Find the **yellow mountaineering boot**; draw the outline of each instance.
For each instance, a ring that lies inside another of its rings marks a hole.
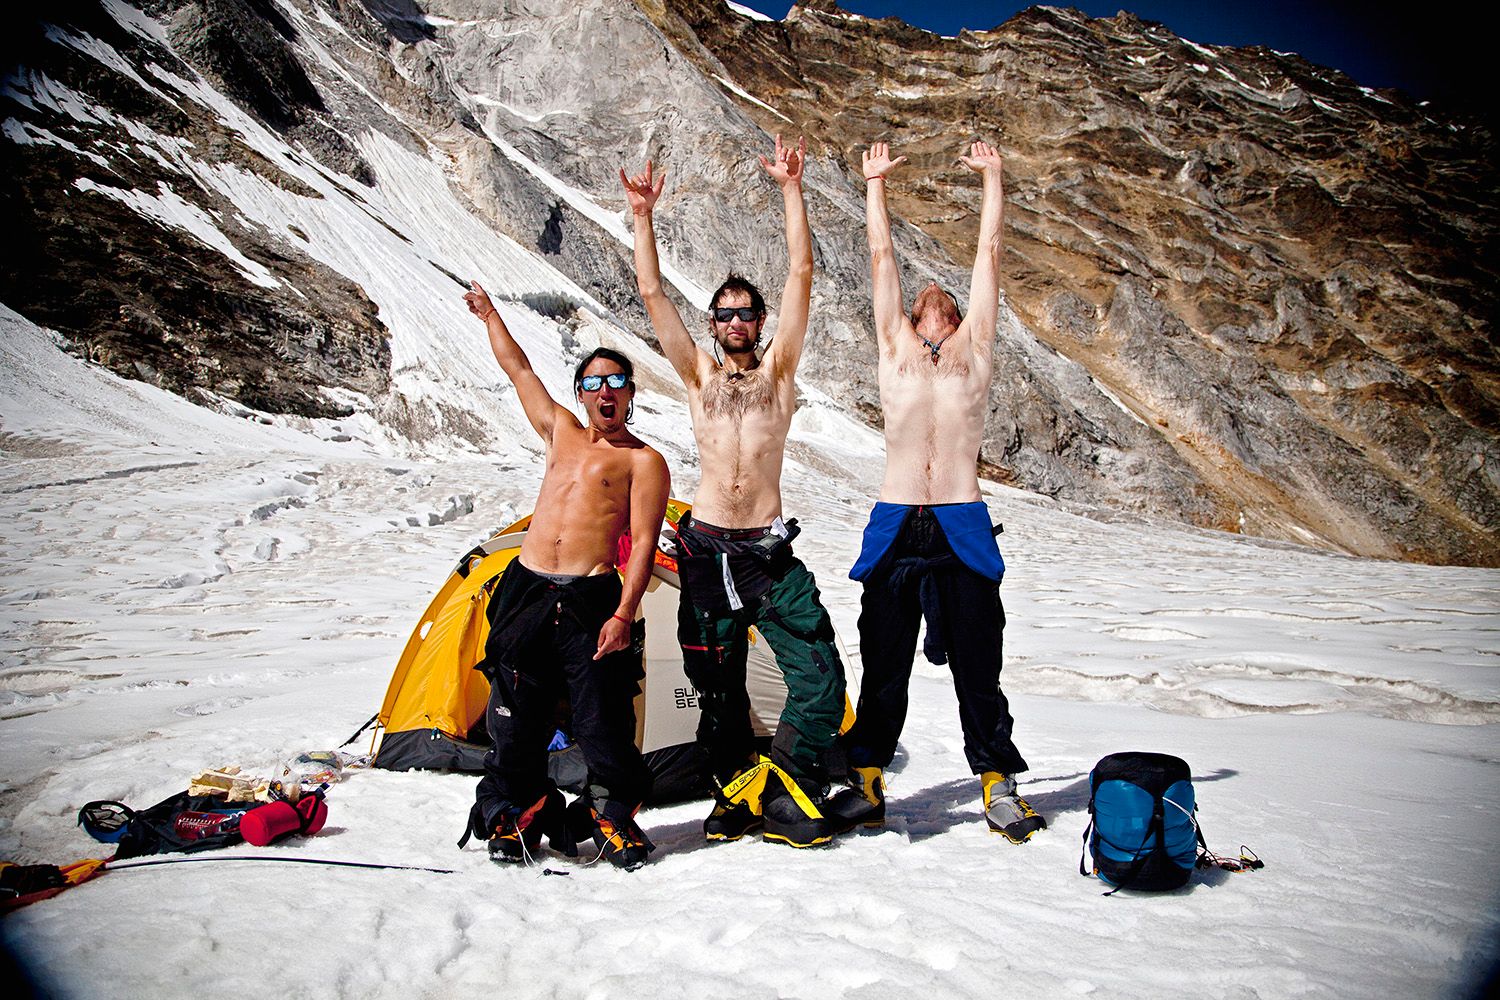
[[[775,765],[767,762],[769,772],[762,802],[763,836],[765,840],[776,841],[800,848],[822,845],[832,841],[833,825],[822,811],[826,806],[821,787],[810,779],[794,777]]]
[[[868,828],[879,828],[883,826],[885,809],[885,785],[882,768],[878,767],[856,767],[851,770],[849,787],[842,788],[829,799],[825,811],[836,834],[843,833],[862,825]]]
[[[760,828],[762,824],[762,798],[771,764],[763,758],[759,763],[741,771],[715,794],[715,806],[704,822],[705,838],[710,841],[736,841],[748,833]]]
[[[1046,828],[1046,820],[1034,811],[1027,802],[1016,794],[1015,780],[999,772],[987,771],[981,775],[984,812],[990,830],[1003,836],[1015,844],[1022,844],[1037,832]]]

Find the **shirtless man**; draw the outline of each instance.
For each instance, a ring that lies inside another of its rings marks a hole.
[[[978,250],[972,272],[968,316],[961,318],[955,298],[932,281],[916,295],[909,317],[904,311],[886,198],[886,177],[905,157],[891,160],[886,143],[875,143],[863,157],[878,352],[878,381],[885,416],[886,466],[881,493],[865,531],[862,550],[850,576],[864,584],[859,625],[864,671],[856,721],[846,738],[854,788],[840,791],[830,804],[838,828],[884,823],[884,768],[890,764],[904,723],[919,621],[926,614],[929,657],[939,664],[946,658],[954,678],[968,763],[981,780],[982,799],[989,828],[1020,844],[1046,824],[1017,793],[1013,776],[1028,767],[1011,740],[1012,720],[1000,683],[1004,614],[998,591],[1004,567],[978,486],[977,463],[986,412],[998,308],[998,271],[1002,242],[1002,160],[990,145],[976,141],[961,162],[983,178]]]
[[[476,282],[464,297],[471,312],[485,323],[496,359],[514,385],[528,421],[546,444],[546,465],[534,513],[517,559],[505,570],[489,606],[490,635],[480,667],[492,681],[486,720],[493,741],[470,820],[471,833],[488,838],[493,861],[524,862],[538,849],[544,831],[571,850],[561,795],[546,775],[547,754],[560,695],[571,704],[573,733],[588,764],[588,789],[582,802],[602,856],[629,871],[643,865],[652,846],[632,818],[651,788],[651,776],[635,744],[634,700],[642,676],[643,631],[636,628],[637,608],[647,586],[669,490],[669,473],[662,456],[626,429],[635,393],[631,361],[603,347],[586,357],[575,372],[575,391],[586,412],[587,425],[552,399],[486,293]],[[622,572],[616,572],[622,534],[634,540]]]
[[[796,402],[794,379],[807,331],[813,264],[811,237],[802,192],[805,144],[784,148],[778,135],[773,159],[759,160],[782,194],[790,266],[776,336],[761,356],[756,355],[767,313],[761,293],[742,277],[730,274],[711,299],[708,326],[722,361],[697,347],[662,284],[652,217],[666,174],[653,178],[653,164],[634,177],[621,176],[633,216],[638,286],[664,353],[685,383],[701,465],[701,480],[693,511],[677,526],[682,586],[679,633],[687,676],[699,692],[701,715],[698,735],[721,791],[703,829],[708,840],[736,840],[760,826],[768,839],[802,847],[829,842],[832,829],[823,813],[824,755],[833,743],[844,709],[844,680],[831,623],[811,574],[790,550],[796,522],[783,522],[780,482],[786,439]],[[772,745],[770,761],[757,764],[746,684],[747,629],[753,624],[767,640],[784,675],[788,696]]]

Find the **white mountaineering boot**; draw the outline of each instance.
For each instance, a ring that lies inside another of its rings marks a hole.
[[[990,830],[1003,836],[1015,844],[1022,844],[1037,832],[1046,828],[1046,820],[1035,812],[1027,802],[1016,794],[1016,782],[1006,775],[988,770],[981,775],[984,812]]]

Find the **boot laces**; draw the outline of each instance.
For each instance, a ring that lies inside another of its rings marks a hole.
[[[495,837],[503,842],[514,842],[520,845],[523,865],[529,868],[537,863],[537,858],[530,850],[525,833],[537,820],[548,804],[548,796],[545,795],[532,806],[514,817],[503,816],[495,832]],[[541,837],[540,832],[536,838],[539,844]]]
[[[585,863],[585,867],[596,864],[609,853],[622,854],[631,847],[644,847],[646,842],[631,829],[633,823],[628,826],[619,826],[603,816],[596,815],[595,820],[599,831],[602,835],[599,851],[595,858]]]

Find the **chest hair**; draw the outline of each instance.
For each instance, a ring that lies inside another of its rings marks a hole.
[[[768,409],[773,399],[773,388],[769,376],[759,368],[733,377],[721,369],[712,374],[703,386],[701,396],[704,412],[708,417],[735,419],[742,417],[747,411]]]
[[[907,352],[899,360],[897,370],[902,376],[913,376],[920,379],[965,378],[971,373],[968,359],[958,345],[954,345],[952,354],[940,351],[937,357],[937,364],[933,364],[933,357],[929,350]]]

